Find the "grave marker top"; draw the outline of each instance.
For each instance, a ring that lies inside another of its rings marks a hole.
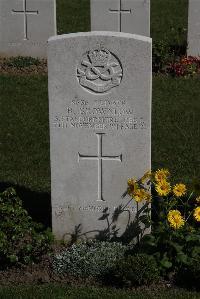
[[[132,10],[130,9],[122,9],[122,0],[119,0],[119,8],[117,9],[109,9],[109,12],[112,13],[117,13],[118,15],[118,30],[116,31],[122,32],[122,14],[127,13],[132,13]]]
[[[23,0],[23,10],[16,10],[12,9],[12,13],[15,14],[23,14],[24,18],[24,40],[28,40],[28,20],[27,16],[30,15],[37,15],[39,14],[38,10],[34,11],[30,11],[26,9],[27,7],[27,0]]]
[[[43,58],[47,56],[46,50],[48,38],[56,34],[56,5],[55,0],[0,0],[0,56],[29,56]]]
[[[125,32],[129,33],[142,35],[146,36],[150,36],[150,0],[91,0],[91,31],[95,31],[99,30],[106,31],[112,31]]]

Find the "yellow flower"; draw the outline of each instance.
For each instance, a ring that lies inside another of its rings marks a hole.
[[[186,191],[186,186],[184,184],[180,183],[181,184],[176,184],[173,188],[173,192],[175,196],[180,197],[184,195],[185,195]]]
[[[168,221],[171,227],[175,229],[178,229],[182,227],[185,223],[185,221],[181,214],[178,210],[170,210],[167,216]]]
[[[152,194],[148,193],[146,195],[146,199],[145,197],[146,202],[150,203],[151,201],[151,195]]]
[[[142,184],[144,184],[146,180],[151,178],[151,171],[147,171],[142,177],[140,180],[141,180]]]
[[[161,181],[166,180],[170,173],[169,172],[167,169],[158,169],[155,173],[155,178],[156,182],[160,182]]]
[[[163,180],[161,181],[157,184],[156,183],[155,188],[157,192],[160,196],[164,196],[168,195],[171,190],[170,182],[169,184],[167,181]]]
[[[128,186],[131,186],[135,184],[136,183],[136,179],[134,178],[129,178],[127,182]]]
[[[196,207],[198,208],[195,208],[194,213],[195,214],[193,214],[196,221],[200,222],[200,207]]]
[[[132,178],[130,178],[130,180],[129,178],[127,182],[128,186],[128,194],[130,194],[131,195],[134,191],[135,190],[139,187],[138,186],[136,179]]]
[[[150,194],[143,189],[137,189],[133,192],[132,196],[135,200],[137,202],[141,202],[143,200],[150,201]]]
[[[196,201],[199,205],[200,203],[200,197],[199,195],[196,199]]]

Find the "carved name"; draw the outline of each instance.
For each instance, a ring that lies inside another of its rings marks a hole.
[[[134,109],[129,107],[125,99],[121,99],[111,100],[107,99],[103,100],[98,100],[100,99],[94,101],[94,106],[90,107],[88,100],[75,98],[71,101],[71,105],[66,106],[64,114],[62,113],[55,115],[53,119],[53,126],[60,129],[69,128],[75,129],[78,128],[89,129],[110,130],[131,130],[146,129],[147,125],[143,117],[136,115]]]

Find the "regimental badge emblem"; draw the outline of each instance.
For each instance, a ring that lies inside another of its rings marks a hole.
[[[112,53],[106,49],[95,49],[88,52],[84,54],[80,63],[77,68],[77,77],[81,86],[93,92],[101,94],[106,92],[115,87],[120,85],[122,79],[123,73],[122,67],[120,62],[118,58]]]

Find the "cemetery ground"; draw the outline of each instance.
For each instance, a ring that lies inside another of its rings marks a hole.
[[[1,99],[0,120],[0,191],[2,192],[6,187],[13,186],[22,200],[24,205],[35,221],[41,222],[47,227],[51,225],[50,191],[49,129],[48,107],[47,71],[46,62],[35,59],[17,59],[0,60],[0,95]],[[175,182],[180,181],[186,184],[188,188],[192,188],[193,178],[200,178],[200,125],[199,121],[200,109],[199,95],[200,91],[200,83],[199,76],[183,77],[174,77],[168,74],[158,73],[153,75],[152,118],[152,166],[153,170],[160,168],[168,168]],[[19,272],[11,270],[0,275],[0,285],[8,281],[17,286],[0,287],[0,298],[142,298],[200,298],[199,293],[173,288],[161,283],[159,291],[155,291],[155,287],[137,289],[133,291],[125,291],[112,288],[103,288],[99,285],[91,287],[89,281],[65,281],[65,284],[54,277],[55,284],[50,284],[52,280],[36,267],[35,272],[37,277],[35,279],[30,266]],[[181,55],[186,44],[187,12],[187,0],[152,0],[151,9],[151,28],[153,40],[165,48],[165,41]],[[70,1],[58,0],[58,34],[70,32],[89,31],[89,1],[83,0],[76,0]],[[17,285],[21,282],[19,277],[25,272],[22,277],[29,286]],[[165,61],[167,55],[165,51],[161,59]],[[48,266],[48,262],[44,267],[46,271]],[[67,17],[63,16],[67,11]],[[81,286],[82,282],[87,286]]]
[[[161,291],[141,290],[141,289],[133,291],[112,289],[110,288],[100,288],[92,286],[90,287],[83,287],[78,286],[75,288],[71,286],[61,285],[50,285],[25,286],[11,287],[0,288],[0,298],[5,299],[14,299],[12,298],[21,299],[47,299],[45,298],[52,299],[108,299],[150,299],[169,299],[173,298],[180,299],[196,299],[200,298],[198,293],[194,292],[177,289],[178,290],[167,290]]]

